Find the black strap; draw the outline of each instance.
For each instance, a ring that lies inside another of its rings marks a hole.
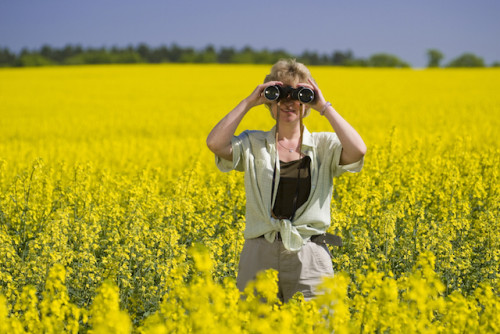
[[[329,244],[329,245],[341,247],[343,245],[342,240],[343,239],[339,236],[328,233],[324,233],[324,234],[312,236],[310,240],[315,243],[320,244]]]

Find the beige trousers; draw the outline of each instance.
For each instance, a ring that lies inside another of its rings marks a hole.
[[[286,250],[280,240],[276,240],[271,244],[264,238],[246,239],[240,258],[237,280],[237,286],[240,291],[243,291],[249,281],[255,279],[258,272],[264,270],[272,268],[278,271],[278,285],[279,289],[278,296],[282,302],[286,302],[297,292],[302,292],[304,296],[305,300],[309,300],[318,294],[318,285],[322,282],[322,278],[326,276],[332,276],[334,275],[330,254],[328,248],[324,245],[320,245],[313,242],[308,242],[303,246],[299,252],[293,252]]]

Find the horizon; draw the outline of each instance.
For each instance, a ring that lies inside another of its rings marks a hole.
[[[144,43],[152,48],[176,44],[184,49],[190,47],[200,51],[210,44],[217,50],[223,47],[231,47],[238,51],[248,45],[254,50],[283,50],[297,57],[306,51],[330,55],[335,51],[352,51],[355,58],[367,58],[374,54],[383,53],[394,55],[416,68],[425,67],[427,63],[427,50],[436,49],[444,53],[443,64],[465,53],[472,53],[484,59],[487,66],[500,59],[500,43],[496,40],[500,33],[500,21],[495,17],[500,11],[500,2],[485,0],[477,2],[443,0],[438,2],[424,0],[417,3],[401,3],[395,0],[386,0],[374,3],[367,0],[350,3],[343,1],[332,2],[320,0],[305,3],[295,0],[287,1],[286,8],[279,2],[256,1],[251,3],[217,0],[210,3],[195,1],[180,2],[152,0],[145,4],[130,0],[80,3],[72,1],[52,0],[46,2],[0,3],[0,46],[17,54],[24,48],[37,51],[45,44],[57,49],[69,45],[79,45],[85,48],[104,48],[135,46]],[[304,17],[304,11],[314,18]]]

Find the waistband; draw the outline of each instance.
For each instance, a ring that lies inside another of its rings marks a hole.
[[[311,236],[310,241],[320,245],[322,244],[336,246],[340,247],[343,245],[342,240],[343,239],[339,236],[328,233],[324,233],[324,234],[315,235]],[[282,241],[282,239],[281,234],[277,231],[275,240]],[[266,238],[264,237],[266,236],[262,235],[257,238]]]

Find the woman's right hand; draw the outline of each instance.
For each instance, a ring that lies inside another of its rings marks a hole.
[[[260,85],[246,98],[244,99],[230,112],[213,128],[207,138],[207,145],[212,152],[225,160],[232,161],[232,145],[231,140],[239,124],[247,112],[253,107],[265,103],[271,103],[264,96],[263,92],[268,87],[274,85],[281,85],[284,83],[277,81],[272,81]]]
[[[248,105],[251,108],[265,103],[269,103],[272,101],[267,100],[264,95],[264,91],[267,87],[277,85],[283,85],[283,83],[279,81],[270,81],[263,84],[258,85],[255,89],[245,100]]]
[[[282,83],[278,81],[272,81],[257,86],[253,92],[248,97],[244,99],[230,112],[213,128],[207,138],[207,144],[210,150],[220,157],[230,161],[232,161],[232,147],[231,140],[239,124],[246,113],[253,107],[268,102],[263,93],[266,88],[273,85],[282,85]]]

